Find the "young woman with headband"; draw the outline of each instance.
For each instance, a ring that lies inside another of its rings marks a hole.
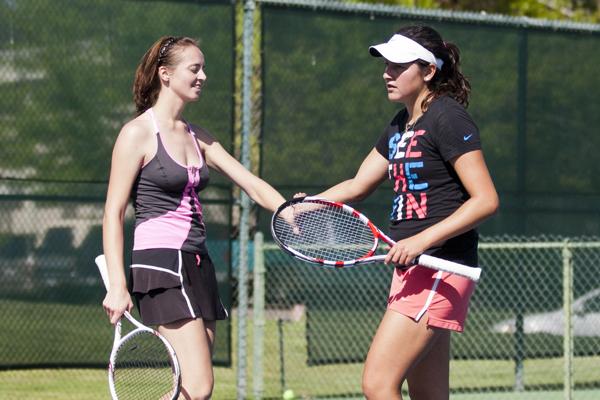
[[[137,69],[133,87],[134,100],[138,115],[122,127],[114,146],[103,226],[103,242],[111,285],[102,304],[113,325],[133,304],[126,283],[123,258],[124,248],[123,232],[124,214],[131,195],[135,210],[135,232],[130,272],[131,282],[130,291],[135,296],[144,325],[155,325],[173,346],[180,362],[182,377],[182,397],[186,399],[209,399],[213,389],[212,353],[215,336],[216,320],[227,319],[227,313],[220,300],[214,268],[206,247],[206,229],[198,193],[207,186],[210,168],[226,176],[261,206],[273,212],[285,199],[268,184],[248,171],[219,144],[207,130],[184,120],[182,114],[186,105],[198,99],[206,81],[205,58],[196,41],[186,37],[163,37],[153,44],[143,57]]]
[[[479,130],[466,111],[471,86],[459,70],[459,49],[453,44],[443,41],[438,32],[428,26],[407,26],[400,30],[387,42],[369,48],[371,55],[382,58],[385,65],[383,74],[388,100],[403,104],[404,108],[393,118],[352,179],[342,182],[318,195],[332,200],[345,202],[363,199],[377,188],[386,178],[391,180],[394,194],[390,216],[390,236],[398,242],[389,251],[385,262],[395,265],[385,314],[374,337],[365,362],[362,386],[367,399],[402,399],[401,386],[407,381],[411,400],[449,399],[450,331],[462,332],[474,283],[468,279],[418,266],[409,266],[418,254],[425,253],[468,265],[477,266],[477,225],[496,212],[499,203],[495,188],[487,169],[481,149]]]

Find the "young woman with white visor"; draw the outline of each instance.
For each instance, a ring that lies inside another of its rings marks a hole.
[[[394,193],[390,218],[390,236],[398,242],[389,251],[385,262],[394,265],[387,309],[374,337],[365,363],[362,386],[367,399],[402,399],[401,388],[406,380],[411,400],[449,399],[450,331],[462,332],[474,283],[465,278],[419,266],[409,266],[418,254],[425,253],[467,265],[476,266],[478,237],[476,227],[484,220],[495,213],[499,204],[497,194],[482,154],[479,130],[467,112],[470,85],[459,69],[459,50],[455,45],[444,41],[437,31],[427,26],[407,26],[399,30],[388,42],[370,47],[371,55],[382,58],[385,64],[383,77],[389,101],[405,105],[385,128],[383,133],[352,179],[340,183],[318,195],[332,200],[345,202],[361,200],[375,190],[386,178],[391,180]]]

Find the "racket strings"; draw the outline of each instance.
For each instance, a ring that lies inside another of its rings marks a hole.
[[[171,355],[163,342],[156,336],[149,332],[143,331],[130,337],[119,346],[113,368],[114,388],[119,400],[136,399],[172,399],[176,389],[176,380]]]
[[[374,246],[376,239],[371,229],[359,218],[340,207],[324,203],[304,202],[291,205],[293,218],[293,224],[281,216],[285,215],[285,209],[277,215],[274,221],[274,232],[278,239],[286,246],[308,257],[319,260],[337,261],[354,260],[369,255]]]

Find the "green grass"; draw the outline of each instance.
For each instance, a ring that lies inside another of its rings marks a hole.
[[[264,382],[263,398],[280,398],[282,377],[287,388],[292,388],[299,398],[333,397],[360,393],[361,363],[307,366],[306,319],[295,322],[288,321],[283,324],[284,362],[284,374],[282,376],[278,329],[276,319],[267,319],[264,329],[265,333],[263,357]],[[524,379],[527,391],[517,393],[510,390],[514,385],[514,364],[511,360],[453,361],[451,367],[451,383],[454,393],[451,398],[460,400],[523,399],[562,399],[563,361],[559,358],[547,359],[525,360]],[[78,306],[56,306],[25,305],[10,301],[10,306],[18,306],[25,310],[31,306],[37,309],[25,312],[17,323],[6,324],[0,332],[0,354],[4,357],[14,356],[16,351],[44,352],[51,355],[61,340],[75,341],[79,334],[84,334],[88,343],[76,345],[85,352],[75,357],[83,361],[91,352],[101,352],[103,361],[107,357],[112,341],[112,329],[108,325],[102,312],[98,312],[98,323],[83,325],[72,322],[67,326],[61,326],[60,320],[68,321],[70,316],[82,311]],[[102,369],[41,369],[0,371],[0,399],[72,399],[91,400],[108,398],[106,371]],[[574,400],[588,400],[600,398],[598,387],[600,380],[600,357],[575,357],[574,362],[574,377],[577,389]],[[216,367],[214,399],[236,399],[236,370],[232,368]],[[248,397],[253,397],[253,379],[257,369],[253,364],[253,347],[252,320],[249,320],[247,389]],[[236,333],[235,312],[233,318],[233,360],[235,366]],[[18,324],[30,324],[29,330],[18,329]],[[60,360],[74,357],[57,354]],[[582,390],[588,385],[596,390]],[[97,307],[92,308],[88,312],[97,312]],[[8,303],[0,303],[3,309]]]
[[[53,370],[17,370],[0,372],[0,398],[7,399],[80,399],[84,400],[101,399],[106,399],[110,397],[108,391],[106,370],[83,370],[79,369]]]

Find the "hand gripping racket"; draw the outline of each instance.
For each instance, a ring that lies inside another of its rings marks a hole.
[[[164,337],[154,330],[138,322],[127,310],[124,314],[125,318],[134,325],[135,329],[121,337],[121,319],[115,326],[115,335],[108,368],[109,389],[113,400],[174,400],[179,396],[181,381],[179,364],[174,350]],[[106,263],[104,255],[98,255],[95,260],[105,286],[108,291],[109,284]]]
[[[294,198],[281,205],[272,217],[271,231],[276,242],[284,251],[301,260],[330,267],[341,268],[362,264],[382,262],[386,255],[375,255],[380,239],[392,247],[396,243],[376,227],[367,217],[348,205],[315,197]],[[428,255],[422,254],[415,259],[415,264],[455,274],[475,281],[479,280],[481,269],[460,264]]]

